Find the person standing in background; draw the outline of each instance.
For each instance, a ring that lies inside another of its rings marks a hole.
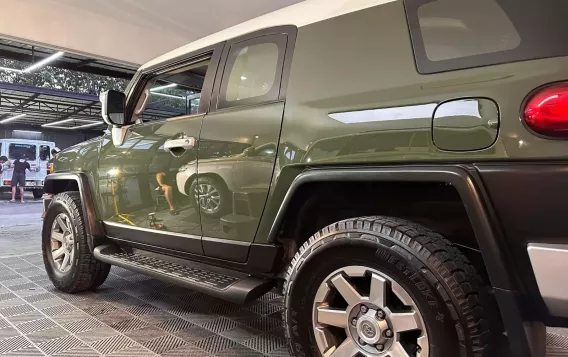
[[[21,157],[13,162],[11,166],[14,169],[11,182],[12,190],[12,198],[10,202],[14,203],[15,201],[16,190],[19,185],[21,202],[24,203],[24,189],[26,182],[25,183],[26,170],[29,170],[31,173],[31,167],[24,154]]]
[[[6,168],[8,168],[10,165],[8,158],[5,156],[0,156],[0,174],[2,174]]]

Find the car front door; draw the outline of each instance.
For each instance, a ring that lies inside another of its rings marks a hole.
[[[131,126],[127,128],[123,142],[116,145],[109,133],[103,141],[99,162],[98,179],[100,210],[108,236],[143,246],[152,246],[173,251],[197,254],[203,254],[201,243],[202,234],[199,211],[194,209],[187,194],[188,188],[184,179],[186,173],[197,171],[197,145],[203,118],[209,107],[211,92],[222,48],[222,44],[170,66],[142,74],[129,99],[127,113],[132,113]]]
[[[199,144],[230,143],[231,150],[222,150],[217,158],[205,157],[205,151],[199,150],[198,157],[199,174],[192,186],[195,204],[201,213],[204,253],[209,256],[240,262],[246,261],[250,245],[253,241],[268,194],[275,162],[284,109],[286,80],[296,29],[292,27],[279,27],[248,35],[226,42],[215,84],[210,112],[204,117]]]

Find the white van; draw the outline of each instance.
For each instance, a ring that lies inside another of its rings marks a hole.
[[[51,158],[51,150],[55,148],[55,143],[47,141],[22,139],[0,139],[0,156],[5,156],[9,159],[10,163],[20,158],[23,153],[30,164],[31,170],[26,172],[26,185],[25,190],[32,191],[35,198],[40,198],[43,194],[44,180],[48,173],[49,161]],[[11,191],[11,182],[13,169],[8,166],[4,166],[4,170],[0,176],[0,192]],[[40,170],[36,171],[39,166]]]

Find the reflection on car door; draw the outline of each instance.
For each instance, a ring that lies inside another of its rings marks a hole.
[[[121,145],[115,145],[109,136],[104,140],[99,161],[98,185],[102,203],[100,210],[109,236],[122,239],[140,245],[151,245],[170,250],[203,255],[201,243],[201,225],[199,211],[192,206],[187,195],[179,190],[176,177],[181,168],[195,170],[197,163],[197,143],[204,115],[208,108],[210,94],[221,48],[217,48],[206,56],[199,56],[199,60],[189,60],[170,69],[148,74],[137,90],[138,96],[134,101],[129,100],[133,115],[131,122],[136,123],[129,128],[124,141]]]
[[[284,107],[284,97],[281,93],[281,81],[285,61],[287,44],[293,40],[293,30],[287,27],[277,29],[270,33],[249,35],[226,43],[221,63],[222,76],[217,76],[211,109],[204,119],[199,143],[232,143],[232,149],[217,159],[205,158],[200,148],[198,155],[198,176],[196,184],[192,185],[195,205],[201,210],[204,253],[209,256],[241,262],[246,260],[250,244],[253,240],[267,197],[275,162]],[[240,148],[237,153],[233,148]]]

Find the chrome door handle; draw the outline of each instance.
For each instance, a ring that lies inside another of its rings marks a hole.
[[[183,137],[185,138],[173,139],[167,139],[164,145],[164,150],[168,152],[169,152],[175,149],[181,149],[188,150],[194,148],[196,140],[192,137]]]

